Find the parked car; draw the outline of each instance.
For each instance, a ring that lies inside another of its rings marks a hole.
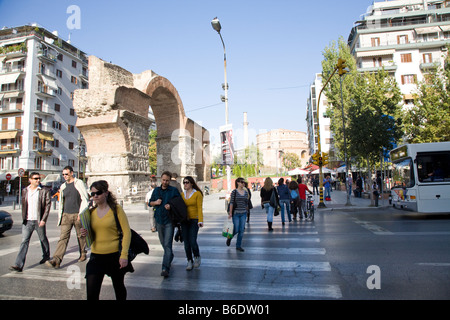
[[[0,236],[4,232],[12,228],[13,222],[12,216],[8,212],[1,210],[0,211]]]

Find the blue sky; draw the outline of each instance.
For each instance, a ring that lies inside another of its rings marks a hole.
[[[210,22],[216,15],[220,20],[227,53],[227,71],[229,87],[229,118],[237,135],[243,126],[243,112],[248,112],[251,143],[256,133],[280,128],[306,132],[306,105],[309,87],[316,73],[321,73],[322,53],[325,47],[342,35],[346,40],[353,25],[373,2],[369,0],[330,0],[314,1],[292,0],[138,0],[121,1],[109,0],[50,0],[46,1],[28,0],[0,0],[0,27],[12,27],[36,22],[50,31],[57,30],[60,37],[67,40],[70,32],[72,44],[84,51],[136,73],[150,69],[169,80],[177,89],[182,100],[187,116],[213,132],[225,123],[225,105],[219,100],[223,92],[221,85],[224,81],[223,50],[219,35],[212,28]],[[80,29],[69,29],[66,22],[71,16],[66,9],[71,5],[77,5],[81,10]]]

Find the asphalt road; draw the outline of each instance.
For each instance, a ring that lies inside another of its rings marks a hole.
[[[162,256],[162,251],[157,235],[149,230],[148,214],[143,205],[125,206],[131,226],[146,239],[150,247],[150,255],[139,255],[133,263],[136,272],[125,277],[129,300],[261,300],[393,300],[450,299],[450,215],[426,215],[408,214],[389,208],[343,208],[319,210],[314,222],[294,221],[281,226],[280,217],[275,217],[274,232],[268,232],[265,214],[257,205],[253,210],[244,235],[243,246],[246,252],[236,252],[234,239],[228,248],[220,232],[226,217],[223,200],[218,199],[223,193],[204,197],[205,225],[200,231],[198,238],[202,260],[201,268],[185,271],[186,262],[183,245],[174,241],[175,256],[170,277],[165,279],[160,276]],[[33,235],[24,270],[20,274],[7,269],[14,263],[21,240],[20,212],[16,210],[12,213],[16,224],[0,238],[0,300],[27,299],[85,300],[86,296],[84,273],[86,262],[78,263],[78,250],[74,230],[61,269],[55,270],[39,264],[41,250],[37,235]],[[47,231],[52,253],[59,238],[59,229],[56,225],[56,211],[52,210]],[[110,279],[105,277],[100,299],[111,300],[115,299]]]

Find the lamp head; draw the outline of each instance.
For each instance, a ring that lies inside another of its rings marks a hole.
[[[221,26],[220,22],[216,16],[211,22],[211,24],[214,30],[218,32],[219,34],[221,30]]]

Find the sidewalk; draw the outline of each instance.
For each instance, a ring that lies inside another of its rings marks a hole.
[[[371,199],[357,198],[352,194],[350,200],[351,206],[346,206],[347,200],[347,196],[346,191],[341,191],[333,190],[331,193],[331,201],[324,201],[326,208],[318,208],[319,200],[319,195],[315,195],[315,206],[320,210],[338,210],[373,209],[377,207],[371,205]],[[389,207],[389,200],[383,200],[379,199],[378,203],[378,208],[383,208]]]

